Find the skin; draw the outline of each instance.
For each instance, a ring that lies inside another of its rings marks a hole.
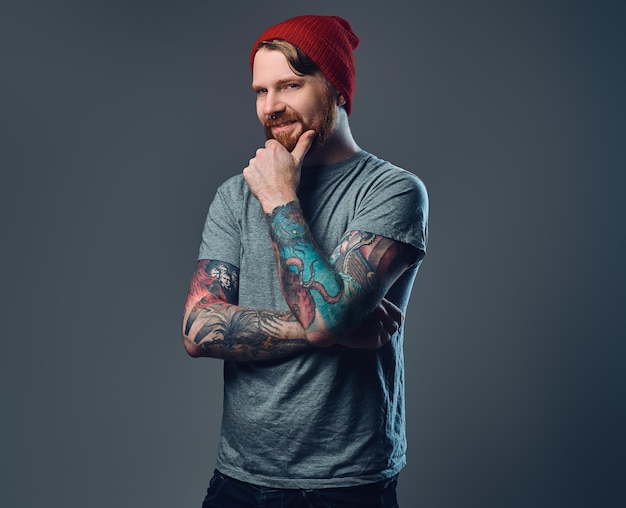
[[[294,73],[281,53],[261,48],[254,59],[252,88],[256,94],[256,113],[263,126],[271,116],[277,120],[270,133],[281,140],[268,139],[243,171],[243,176],[266,215],[269,233],[273,243],[283,294],[291,312],[250,309],[237,306],[237,291],[217,291],[214,281],[207,277],[208,260],[200,261],[192,278],[183,320],[183,342],[189,355],[248,361],[288,356],[312,347],[325,347],[337,344],[354,348],[376,349],[387,343],[403,322],[402,311],[383,297],[390,287],[415,260],[417,252],[413,247],[362,231],[347,231],[329,258],[319,251],[300,207],[297,192],[302,167],[340,162],[361,150],[353,139],[343,105],[345,98],[335,94],[335,123],[324,144],[310,149],[326,113],[321,105],[329,92],[322,75],[300,76]],[[238,279],[237,267],[230,268]]]
[[[193,357],[212,357],[226,360],[255,361],[286,357],[308,349],[314,346],[306,339],[304,329],[291,312],[252,309],[237,305],[237,292],[219,292],[220,281],[208,275],[207,268],[213,261],[202,260],[197,263],[190,285],[183,318],[183,343],[188,354]],[[341,344],[350,348],[376,349],[386,344],[397,330],[403,319],[402,311],[388,300],[382,300],[375,310],[358,326],[342,337]],[[232,270],[238,271],[235,266],[229,265]]]

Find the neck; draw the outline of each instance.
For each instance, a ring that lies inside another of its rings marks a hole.
[[[360,147],[356,143],[352,135],[347,114],[343,108],[338,108],[335,131],[331,137],[322,147],[308,152],[303,162],[303,167],[311,166],[330,165],[350,157],[360,151]]]

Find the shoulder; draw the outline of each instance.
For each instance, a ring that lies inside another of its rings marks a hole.
[[[243,195],[247,187],[247,185],[242,174],[237,174],[230,177],[218,186],[217,192],[226,195],[232,195],[230,196]]]
[[[393,195],[402,195],[411,194],[416,201],[428,203],[428,193],[425,184],[415,173],[388,161],[380,158],[370,153],[365,152],[362,161],[364,172],[371,181],[371,189],[380,192],[390,193]]]
[[[238,174],[231,177],[226,180],[217,187],[213,203],[232,209],[237,209],[245,205],[252,195],[249,188],[242,175]]]

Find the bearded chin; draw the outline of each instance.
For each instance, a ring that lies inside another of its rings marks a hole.
[[[299,137],[294,136],[287,133],[278,133],[277,135],[273,135],[270,129],[265,128],[266,139],[274,139],[281,143],[290,153],[294,149],[298,141]]]
[[[334,129],[334,114],[325,119],[317,128],[314,126],[305,126],[304,130],[299,134],[295,135],[292,133],[280,132],[275,135],[271,132],[271,128],[265,127],[265,131],[266,139],[274,139],[280,143],[290,152],[295,148],[302,133],[311,129],[316,131],[316,136],[308,152],[312,152],[321,147],[322,147],[332,134]]]

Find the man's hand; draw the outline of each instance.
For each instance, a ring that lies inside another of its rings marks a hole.
[[[357,328],[353,330],[339,341],[339,344],[350,348],[369,349],[374,350],[383,346],[389,342],[391,338],[400,328],[404,319],[401,309],[391,302],[383,298],[377,307]]]
[[[274,139],[267,140],[264,148],[258,149],[254,158],[250,160],[249,164],[243,171],[243,175],[252,192],[259,201],[265,213],[270,213],[277,207],[297,199],[297,189],[300,179],[300,174],[302,162],[312,143],[316,134],[312,129],[302,134],[292,152],[288,151],[284,146]]]

